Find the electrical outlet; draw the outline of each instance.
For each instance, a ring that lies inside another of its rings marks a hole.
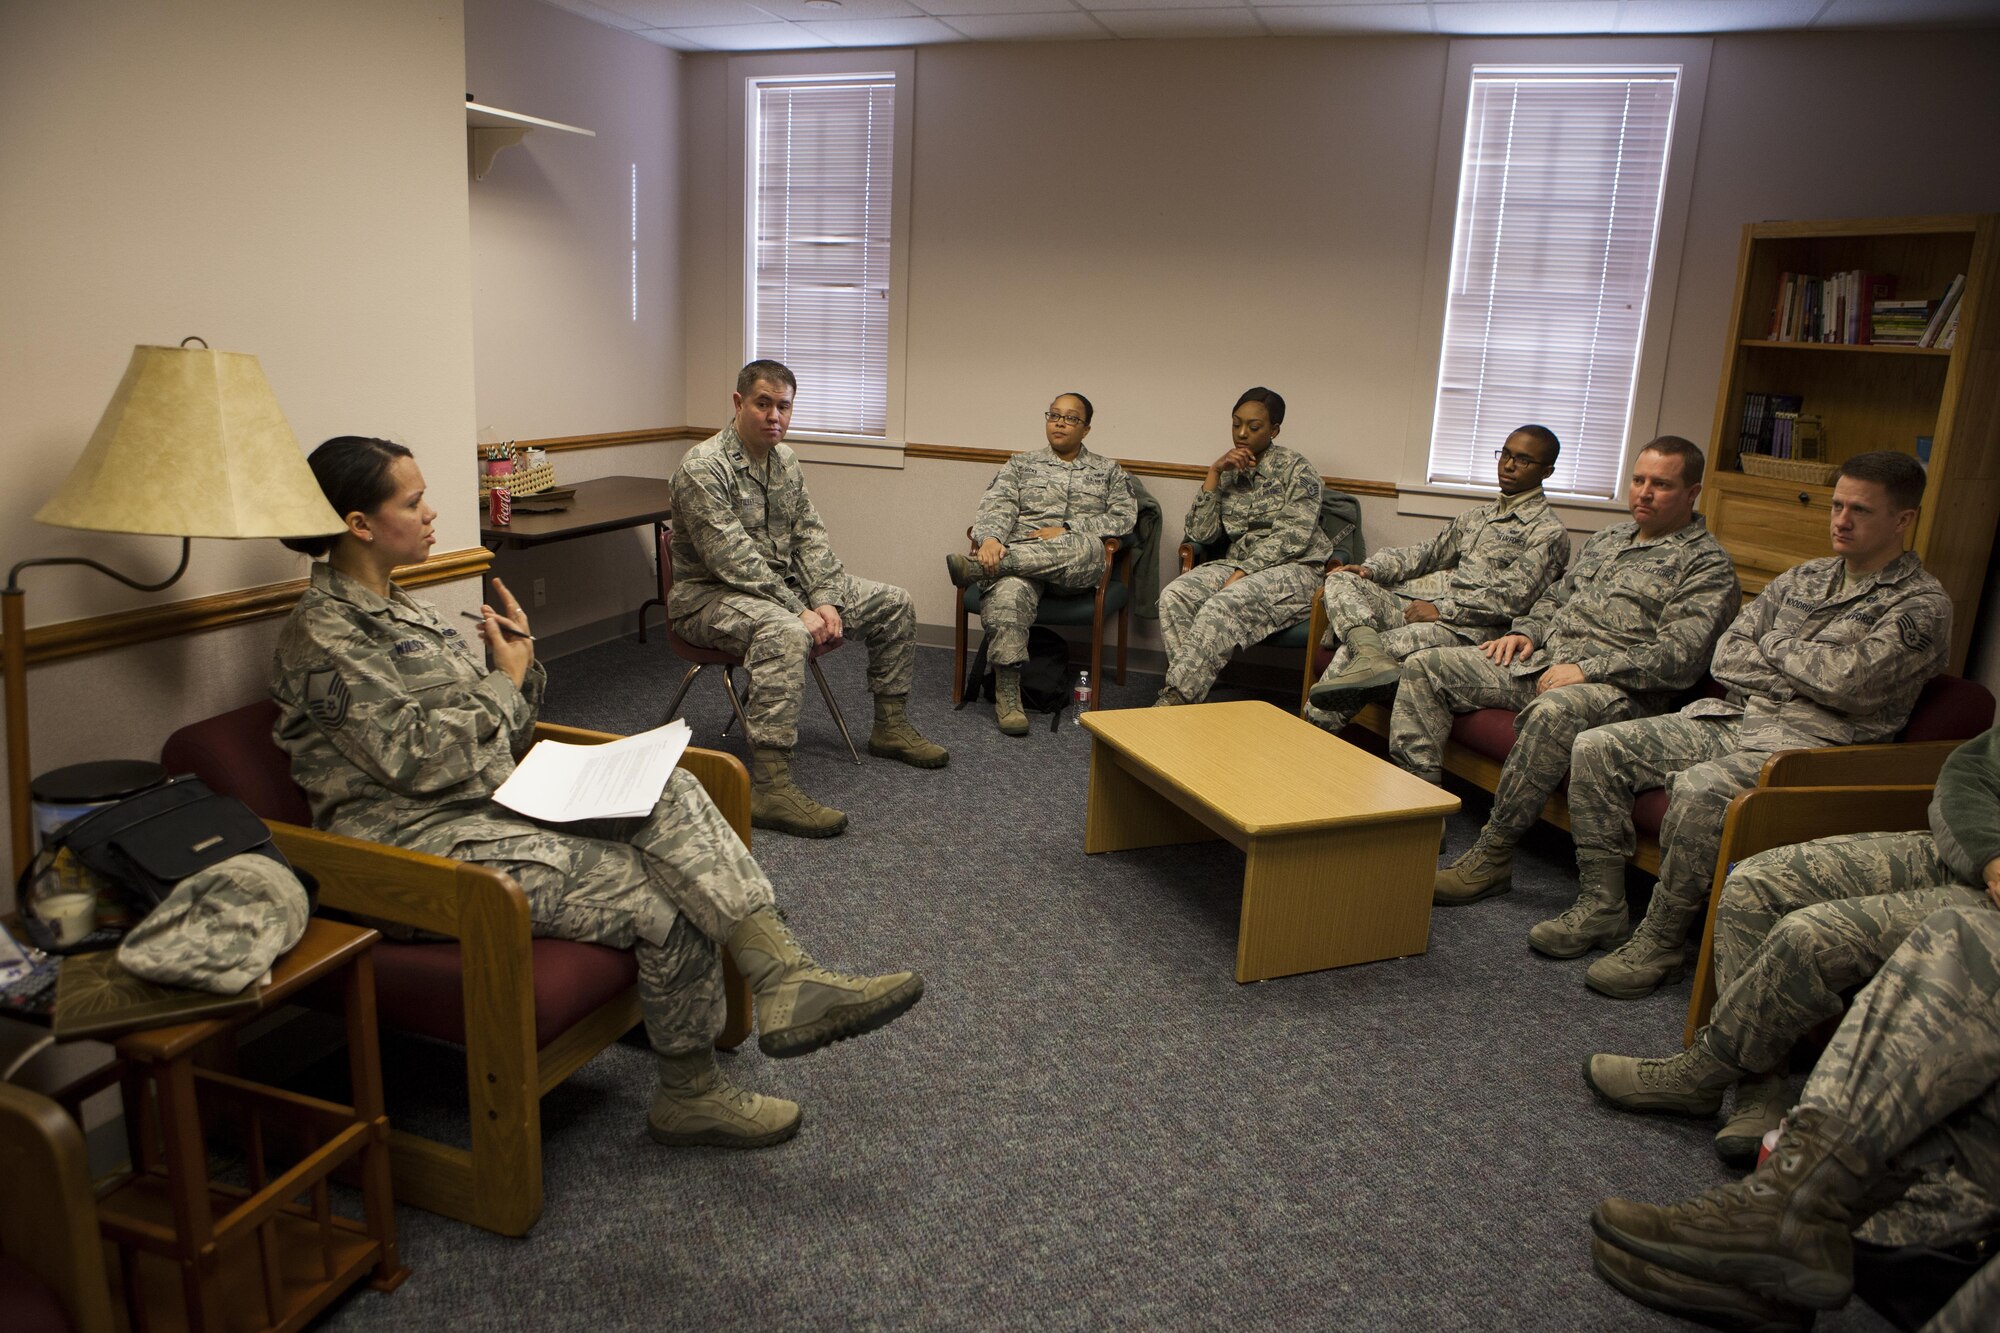
[[[532,606],[537,609],[544,607],[547,599],[546,579],[538,578],[532,581]]]

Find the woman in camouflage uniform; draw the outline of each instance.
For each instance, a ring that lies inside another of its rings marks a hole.
[[[388,441],[350,436],[328,440],[309,463],[345,528],[331,537],[286,541],[293,549],[324,556],[278,642],[271,686],[282,711],[275,732],[323,830],[496,867],[514,878],[527,896],[535,933],[635,950],[645,1027],[659,1059],[659,1088],[649,1113],[649,1132],[660,1143],[762,1147],[790,1138],[801,1120],[797,1104],[736,1089],[717,1069],[712,1047],[725,1015],[718,948],[729,948],[755,993],[761,1048],[773,1057],[799,1055],[889,1022],[921,997],[924,980],[913,972],[855,978],[820,969],[801,951],[774,910],[772,886],[696,779],[677,769],[650,816],[546,827],[491,800],[529,744],[547,680],[519,602],[495,579],[495,603],[481,607],[482,654],[431,608],[412,599],[389,579],[395,567],[423,562],[435,540],[423,478],[408,449]]]

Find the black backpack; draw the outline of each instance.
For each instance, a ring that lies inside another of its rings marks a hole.
[[[1073,682],[1067,641],[1046,626],[1034,625],[1029,629],[1028,656],[1022,668],[1021,691],[1025,711],[1052,714],[1050,729],[1054,731],[1059,726],[1062,714],[1072,701],[1071,690]],[[994,669],[987,665],[990,636],[981,642],[969,668],[959,709],[980,699],[992,700],[997,697]]]

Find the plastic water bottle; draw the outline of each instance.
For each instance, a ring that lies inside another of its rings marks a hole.
[[[1072,692],[1072,702],[1075,711],[1072,724],[1080,725],[1084,713],[1090,709],[1092,701],[1092,687],[1088,670],[1078,673]]]

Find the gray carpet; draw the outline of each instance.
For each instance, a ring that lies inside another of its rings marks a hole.
[[[643,1048],[614,1046],[545,1100],[546,1212],[529,1239],[506,1240],[408,1208],[399,1209],[402,1249],[414,1275],[396,1294],[356,1293],[332,1314],[329,1327],[635,1328],[1306,1327],[1353,1329],[1645,1329],[1682,1327],[1613,1293],[1589,1269],[1587,1213],[1605,1193],[1672,1200],[1729,1177],[1708,1146],[1714,1125],[1626,1116],[1593,1102],[1578,1067],[1593,1050],[1667,1054],[1678,1047],[1687,983],[1639,1003],[1615,1003],[1582,988],[1583,962],[1553,963],[1526,950],[1525,930],[1568,903],[1575,879],[1566,838],[1540,829],[1521,855],[1512,894],[1435,916],[1427,955],[1240,987],[1232,980],[1241,856],[1222,844],[1085,858],[1080,849],[1088,742],[1079,726],[1004,739],[984,707],[949,711],[949,652],[922,649],[913,717],[954,755],[941,773],[847,757],[818,698],[808,697],[795,773],[811,792],[850,811],[849,833],[823,844],[760,833],[755,845],[801,938],[824,963],[857,969],[919,968],[930,982],[925,1001],[889,1029],[794,1062],[768,1062],[750,1045],[725,1061],[735,1079],[804,1104],[804,1129],[789,1145],[757,1153],[656,1148],[642,1132],[652,1073]],[[657,724],[678,666],[656,642],[609,644],[554,662],[548,719],[624,732]],[[861,743],[870,708],[858,645],[825,661]],[[728,709],[711,671],[689,699],[698,744],[715,744]],[[1830,1333],[1888,1327],[1859,1303],[1817,1325]],[[409,1094],[436,1060],[401,1052],[388,1072]],[[1484,801],[1474,793],[1449,828],[1454,851],[1469,843]],[[1157,677],[1106,692],[1112,707],[1149,701]]]

